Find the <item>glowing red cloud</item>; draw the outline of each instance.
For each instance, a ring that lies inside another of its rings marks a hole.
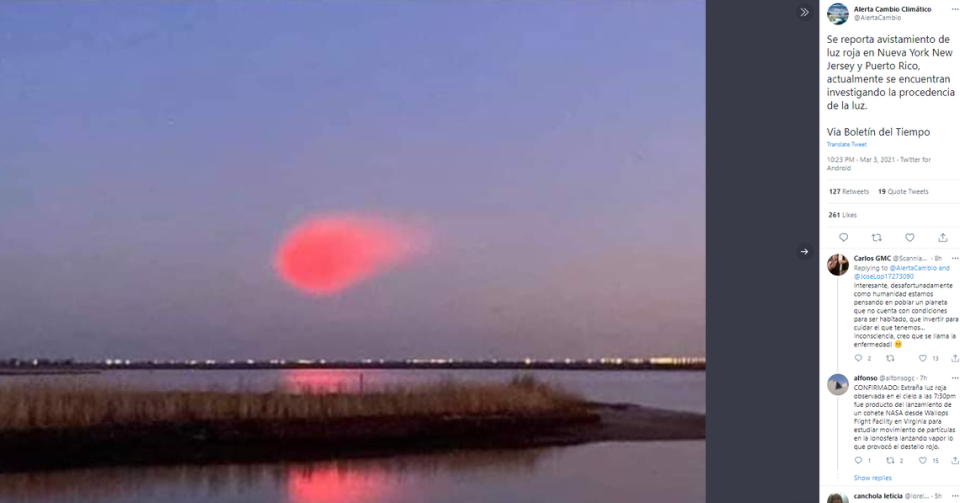
[[[385,220],[355,215],[336,215],[313,218],[290,231],[281,244],[277,253],[275,266],[281,277],[291,285],[306,292],[319,295],[330,295],[338,293],[378,274],[410,257],[422,242],[413,231]]]

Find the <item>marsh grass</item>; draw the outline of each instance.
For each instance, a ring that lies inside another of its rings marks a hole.
[[[537,381],[531,377],[519,377],[507,383],[491,384],[472,384],[450,381],[424,386],[387,388],[366,393],[323,393],[307,390],[296,393],[279,390],[267,392],[235,391],[156,391],[119,388],[66,387],[34,384],[0,387],[0,434],[35,430],[78,429],[97,427],[130,427],[167,425],[306,422],[322,422],[354,418],[405,417],[484,417],[503,416],[524,417],[554,414],[571,415],[584,411],[585,405],[580,397]]]

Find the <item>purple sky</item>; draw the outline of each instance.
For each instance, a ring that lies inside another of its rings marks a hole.
[[[172,358],[547,357],[705,353],[704,6],[701,1],[504,2],[464,1],[188,2],[3,2],[0,6],[0,356]],[[330,211],[385,215],[432,229],[431,253],[333,298],[313,298],[287,286],[273,270],[273,255],[286,230],[307,217]]]

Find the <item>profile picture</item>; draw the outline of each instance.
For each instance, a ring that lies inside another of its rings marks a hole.
[[[843,254],[835,254],[828,258],[827,266],[830,273],[836,276],[842,276],[849,270],[849,261]]]
[[[828,496],[827,503],[849,503],[846,495],[842,493],[833,493]]]
[[[830,392],[835,395],[842,395],[846,393],[849,388],[849,383],[847,378],[841,374],[835,374],[829,377],[827,385]]]
[[[849,17],[849,12],[846,6],[840,3],[834,3],[827,9],[828,20],[835,25],[840,25],[845,23]]]

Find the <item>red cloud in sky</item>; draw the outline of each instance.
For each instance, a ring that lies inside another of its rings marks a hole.
[[[371,278],[408,259],[417,252],[423,250],[426,242],[421,233],[398,223],[383,218],[351,214],[338,214],[314,217],[290,230],[281,243],[275,259],[275,267],[282,278],[291,285],[303,291],[318,295],[333,295]]]

